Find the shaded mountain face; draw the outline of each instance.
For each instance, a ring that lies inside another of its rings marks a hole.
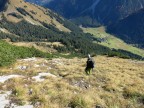
[[[72,19],[78,23],[78,22],[83,23],[81,24],[88,22],[89,20],[90,25],[94,24],[95,26],[95,22],[99,22],[99,23],[107,25],[117,21],[126,17],[134,12],[135,12],[143,8],[144,6],[144,0],[53,0],[51,1],[43,4],[44,6],[49,8],[57,12],[65,17],[69,19]],[[37,4],[43,3],[42,2],[41,0],[37,0]],[[31,0],[27,0],[27,1],[31,1],[32,2]],[[84,24],[85,25],[87,24]]]
[[[138,12],[134,13],[133,14],[129,16],[124,19],[123,19],[118,22],[111,25],[107,27],[107,31],[113,34],[114,34],[120,38],[131,44],[137,44],[141,47],[144,48],[144,9],[140,10]]]
[[[51,1],[53,0],[25,0],[25,1],[33,3],[40,5],[44,5],[47,4]]]
[[[135,12],[143,8],[144,4],[144,0],[97,0],[98,2],[95,6],[94,4],[83,12],[80,14],[84,16],[86,15],[90,15],[91,17],[92,18],[97,20],[101,23],[107,25],[117,21],[124,18],[128,16],[134,12]]]
[[[5,7],[6,6],[7,0],[0,0],[0,11],[2,11]]]
[[[74,17],[76,16],[84,10],[94,2],[87,0],[82,0],[84,1],[80,0],[47,0],[47,2],[45,2],[42,0],[25,0],[25,1],[38,4],[38,5],[42,5],[56,11],[58,13],[69,19]]]
[[[94,3],[93,2],[92,0],[91,1],[89,0],[54,0],[52,1],[48,4],[44,5],[47,7],[49,7],[49,8],[54,10],[64,16],[69,19],[76,17],[82,12]],[[55,5],[56,4],[58,5]]]

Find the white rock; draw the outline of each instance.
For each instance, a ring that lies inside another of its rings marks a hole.
[[[44,78],[41,77],[47,76],[54,77],[58,77],[50,73],[40,73],[36,76],[35,76],[31,78],[36,80],[36,82],[40,82],[44,81]]]
[[[41,67],[39,65],[35,64],[34,63],[34,67]]]
[[[33,105],[25,105],[23,106],[16,106],[13,108],[33,108]]]
[[[8,92],[4,92],[3,94],[0,94],[0,108],[6,108],[4,107],[9,106],[11,108],[33,108],[33,105],[30,105],[18,106],[13,103],[10,104],[10,100],[8,98],[11,93],[11,91],[6,91]],[[1,92],[3,92],[2,90]]]
[[[38,60],[34,57],[30,58],[23,59],[20,61],[36,61]]]
[[[6,76],[0,76],[0,83],[3,83],[8,80],[12,78],[24,77],[20,75],[8,75]]]
[[[47,69],[49,70],[53,68],[49,67]]]
[[[5,92],[4,94],[0,94],[0,108],[4,108],[8,103],[9,105],[9,101],[10,102],[7,98],[9,94],[10,96],[11,92]]]
[[[18,66],[17,69],[24,70],[28,69],[27,68],[27,66]]]

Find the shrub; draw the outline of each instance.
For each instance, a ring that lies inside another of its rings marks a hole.
[[[0,66],[4,66],[12,64],[16,59],[24,58],[29,57],[52,57],[52,55],[42,52],[38,50],[33,47],[32,48],[22,47],[15,46],[11,45],[4,41],[0,40]]]

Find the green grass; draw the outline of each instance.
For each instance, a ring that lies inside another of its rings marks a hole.
[[[9,65],[16,61],[16,59],[24,58],[29,57],[51,57],[53,56],[47,53],[45,53],[36,49],[33,47],[29,48],[25,47],[20,47],[11,45],[6,42],[2,40],[0,40],[0,66],[4,66]]]
[[[83,57],[83,56],[79,54],[80,55],[73,53],[75,54],[70,54],[64,55],[66,54],[57,53],[57,52],[52,54],[46,53],[34,48],[35,47],[28,47],[18,46],[12,45],[8,43],[3,40],[0,40],[0,66],[7,66],[12,64],[18,59],[22,59],[28,57],[39,57],[51,59],[52,58],[57,58],[61,57],[68,58],[79,57]]]
[[[100,44],[106,46],[110,48],[121,49],[126,50],[135,54],[137,54],[144,57],[144,50],[140,49],[126,43],[120,39],[116,37],[105,32],[105,28],[104,27],[101,27],[97,28],[83,28],[83,30],[85,33],[89,33],[94,35],[96,38],[102,39],[105,40],[98,44]]]

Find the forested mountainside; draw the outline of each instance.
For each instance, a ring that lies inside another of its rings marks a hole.
[[[55,11],[63,16],[68,19],[76,23],[76,24],[88,27],[95,27],[103,25],[105,26],[109,26],[108,28],[110,29],[111,27],[111,33],[116,34],[116,36],[122,39],[126,42],[132,44],[139,44],[135,46],[142,47],[143,49],[143,40],[144,36],[143,29],[143,23],[144,21],[138,19],[142,19],[143,14],[144,14],[142,11],[144,8],[144,1],[142,0],[89,0],[82,0],[84,1],[76,0],[54,0],[47,2],[42,1],[38,0],[36,1],[32,1],[26,0],[49,8]],[[140,15],[134,15],[136,14],[142,14]],[[130,20],[134,19],[133,20],[133,21]]]

